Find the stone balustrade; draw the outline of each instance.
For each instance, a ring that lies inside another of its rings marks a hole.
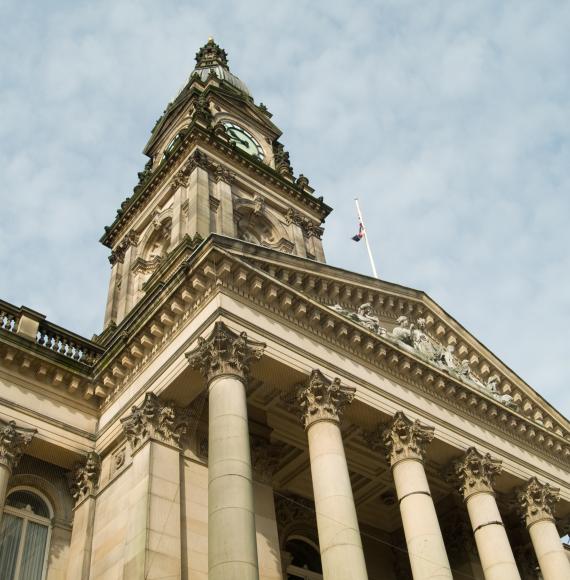
[[[41,346],[78,362],[91,366],[100,358],[104,350],[100,347],[81,337],[45,321],[39,325],[36,339],[36,343]]]

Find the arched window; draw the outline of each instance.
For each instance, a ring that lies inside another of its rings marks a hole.
[[[322,568],[320,555],[317,549],[311,544],[303,539],[297,538],[287,540],[285,550],[290,557],[290,562],[287,568],[287,580],[322,580]]]
[[[16,489],[10,493],[7,498],[0,528],[0,579],[5,580],[44,580],[46,572],[48,552],[51,530],[52,511],[47,501],[36,492],[26,489]]]

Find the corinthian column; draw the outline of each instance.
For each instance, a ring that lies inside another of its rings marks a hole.
[[[426,447],[433,438],[433,428],[422,425],[419,421],[412,421],[401,412],[397,412],[392,421],[383,433],[383,441],[394,479],[413,576],[414,580],[440,579],[451,580],[452,576],[438,520],[426,477],[423,462]]]
[[[297,398],[302,411],[302,421],[307,432],[320,550],[324,577],[328,580],[367,580],[367,574],[357,518],[340,428],[340,420],[344,407],[353,400],[355,389],[341,386],[339,378],[329,381],[319,370],[313,370],[307,385],[298,389]]]
[[[554,512],[555,504],[559,499],[559,489],[551,487],[548,483],[541,484],[536,477],[532,477],[525,486],[517,490],[517,497],[520,503],[520,510],[528,529],[544,580],[567,580],[570,576],[570,565],[561,542],[555,523]]]
[[[75,466],[70,482],[71,492],[75,502],[72,533],[69,554],[69,561],[66,578],[70,580],[88,580],[91,560],[95,511],[95,495],[98,488],[101,466],[100,456],[94,452],[89,452],[84,463],[80,463]]]
[[[459,490],[466,504],[484,574],[485,580],[520,580],[520,576],[506,532],[498,509],[493,488],[495,476],[501,472],[501,461],[492,458],[489,454],[483,455],[471,446],[462,458],[452,463],[450,476],[458,482]]]
[[[201,371],[208,385],[209,399],[208,495],[208,580],[259,580],[253,493],[253,485],[245,385],[251,361],[261,358],[265,345],[250,340],[244,331],[239,335],[233,332],[222,322],[217,322],[213,331],[207,339],[199,338],[197,348],[186,355],[192,368]]]
[[[37,431],[35,429],[21,428],[17,427],[15,421],[6,422],[0,419],[0,522],[2,517],[9,480],[22,455],[25,448],[30,442]]]

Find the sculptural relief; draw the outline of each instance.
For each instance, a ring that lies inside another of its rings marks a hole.
[[[446,372],[454,378],[490,396],[498,402],[510,408],[516,409],[518,407],[510,395],[502,394],[498,391],[499,378],[495,375],[490,376],[485,383],[472,371],[470,363],[467,359],[460,360],[455,353],[455,348],[452,344],[445,346],[426,333],[426,320],[421,317],[414,321],[403,315],[396,320],[396,325],[390,333],[382,326],[369,303],[363,303],[356,312],[347,309],[338,304],[329,307],[334,311],[361,325],[370,331],[384,338],[428,363]]]

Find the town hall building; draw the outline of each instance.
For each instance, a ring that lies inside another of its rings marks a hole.
[[[125,199],[100,241],[109,249],[110,272],[104,327],[91,341],[53,323],[32,308],[0,302],[0,580],[570,580],[570,552],[561,541],[570,519],[570,422],[423,292],[329,266],[323,250],[324,221],[331,210],[303,175],[294,172],[279,129],[265,105],[256,103],[246,84],[230,71],[225,51],[211,39],[197,52],[195,69],[153,129],[144,152],[149,159],[131,196]]]

